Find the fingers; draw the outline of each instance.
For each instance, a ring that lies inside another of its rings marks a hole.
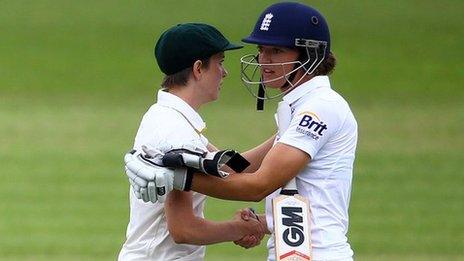
[[[257,217],[253,209],[245,208],[246,209],[241,209],[237,211],[235,215],[235,219],[239,218],[243,221],[244,229],[243,233],[248,234],[239,240],[234,241],[235,244],[247,249],[255,246],[259,245],[263,237],[264,237],[265,231],[261,223]]]
[[[265,233],[262,233],[255,235],[257,240],[258,245],[260,242],[264,237]]]
[[[251,237],[250,235],[247,235],[245,236],[239,240],[234,241],[234,244],[238,245],[245,248],[248,248],[248,245],[250,245]]]
[[[235,241],[234,240],[234,244],[238,245],[246,249],[253,247],[254,247],[260,244],[260,239],[259,241],[255,235],[246,235],[248,236],[244,236],[242,239]]]
[[[262,238],[264,236],[265,232],[265,231],[261,223],[255,219],[253,219],[248,222],[252,222],[252,234],[256,235],[257,237]]]
[[[257,215],[254,209],[252,208],[245,208],[240,210],[241,216],[242,219],[246,221],[247,221],[251,218],[259,220]]]
[[[249,211],[246,209],[242,209],[241,212],[241,218],[246,221],[248,221],[250,218]]]
[[[259,241],[263,238],[266,231],[266,229],[260,221],[258,216],[256,212],[253,208],[245,208],[247,209],[242,209],[242,219],[247,220],[254,220],[252,221],[257,223],[255,225],[253,228],[255,229],[256,236],[257,236]]]
[[[250,237],[248,241],[248,248],[255,247],[253,246],[259,245],[260,241],[256,235],[250,235]]]
[[[252,216],[256,219],[259,220],[258,216],[254,208],[250,207],[248,208],[247,209]]]
[[[252,211],[251,212],[249,208],[247,209],[242,209],[241,211],[242,215],[242,219],[245,220],[248,225],[248,233],[255,235],[259,241],[263,238],[266,232],[266,228],[263,226],[262,222],[260,222],[257,215]],[[248,216],[247,220],[243,218],[243,216]]]
[[[247,213],[243,211],[245,210],[244,209],[240,209],[235,212],[234,219],[239,220],[241,220],[248,221],[249,217]]]

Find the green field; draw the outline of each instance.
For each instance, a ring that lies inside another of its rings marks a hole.
[[[0,260],[114,260],[124,239],[128,216],[128,184],[122,169],[122,155],[131,147],[141,116],[153,102],[161,77],[152,55],[153,43],[164,29],[179,22],[198,21],[214,24],[235,41],[248,34],[259,14],[271,1],[164,1],[102,1],[24,1],[2,0],[0,5],[0,163],[2,168],[0,186]],[[350,103],[359,123],[359,140],[350,213],[350,239],[358,260],[464,260],[464,172],[460,164],[464,162],[464,8],[464,0],[427,1],[409,0],[335,1],[306,1],[324,13],[331,27],[333,49],[339,61],[332,79],[333,85]],[[244,150],[257,144],[274,132],[273,113],[275,102],[269,103],[264,114],[254,111],[254,101],[239,81],[239,56],[255,50],[249,45],[243,50],[229,53],[225,64],[231,74],[223,86],[220,100],[203,108],[201,112],[208,125],[207,137],[217,146]],[[208,246],[207,260],[265,260],[265,242],[260,246],[246,251],[229,243]],[[229,219],[237,208],[252,205],[261,210],[263,203],[228,202],[209,198],[205,216],[215,220]]]

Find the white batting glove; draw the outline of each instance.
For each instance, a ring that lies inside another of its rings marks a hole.
[[[165,202],[167,193],[175,189],[185,191],[189,191],[191,188],[193,176],[195,172],[201,172],[224,178],[229,174],[219,169],[225,165],[237,172],[243,171],[250,163],[234,150],[228,150],[213,152],[209,152],[193,142],[184,144],[171,145],[165,142],[161,142],[155,147],[142,146],[143,152],[134,150],[126,154],[124,158],[125,164],[125,171],[136,197],[146,202]]]

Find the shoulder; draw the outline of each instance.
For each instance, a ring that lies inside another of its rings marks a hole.
[[[168,107],[163,106],[156,104],[155,104],[150,107],[146,113],[145,112],[144,118],[146,117],[154,121],[161,121],[167,124],[182,124],[181,118],[182,119],[183,118],[181,114],[173,109]]]
[[[153,104],[148,110],[143,117],[139,130],[139,134],[136,136],[146,137],[137,143],[147,143],[153,146],[158,145],[155,143],[167,143],[173,145],[188,143],[193,143],[198,145],[202,144],[200,137],[184,117],[178,112],[168,107]]]
[[[302,97],[299,107],[317,107],[321,109],[331,109],[328,111],[335,112],[343,112],[349,107],[347,101],[337,92],[330,88],[326,88],[321,90],[314,94]]]
[[[344,121],[348,114],[351,114],[351,110],[346,100],[339,94],[335,91],[329,88],[327,88],[313,95],[307,97],[303,97],[297,104],[295,111],[294,116],[308,115],[315,119],[317,119],[334,124],[340,124]]]
[[[147,124],[154,125],[155,129],[159,131],[163,131],[167,133],[180,131],[181,133],[183,129],[188,129],[190,126],[184,117],[180,113],[173,109],[168,107],[157,105],[159,104],[153,104],[148,110],[143,117],[142,122]]]

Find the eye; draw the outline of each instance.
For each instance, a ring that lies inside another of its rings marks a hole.
[[[278,48],[273,48],[273,50],[272,50],[274,54],[279,54],[283,52],[283,50]]]

